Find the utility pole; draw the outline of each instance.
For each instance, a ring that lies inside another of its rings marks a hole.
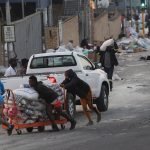
[[[130,0],[130,9],[131,13],[130,11],[131,15],[131,27],[133,27],[132,16],[132,0]]]
[[[58,20],[58,24],[59,36],[59,45],[60,47],[63,43],[63,24],[62,20]]]
[[[126,6],[126,0],[124,0],[124,12],[125,18],[127,15],[126,8],[127,4]]]
[[[7,0],[6,3],[5,8],[6,6],[6,24],[9,25],[11,24],[11,20],[10,9],[10,4],[9,0]],[[10,42],[7,42],[7,51],[8,59],[9,61],[10,57],[9,54],[10,56],[9,50],[10,52]]]
[[[145,23],[144,12],[144,8],[142,8],[142,25],[143,37],[145,36],[145,24],[144,21]]]
[[[53,26],[53,7],[52,0],[49,0],[48,14],[48,24],[49,26]]]
[[[10,4],[9,0],[7,0],[6,3],[6,21],[7,25],[10,25],[11,21],[10,8]]]
[[[22,18],[26,17],[25,16],[25,12],[24,5],[24,0],[22,0]]]
[[[89,28],[89,41],[91,44],[92,40],[92,24],[91,13],[90,0],[88,2],[88,14]]]

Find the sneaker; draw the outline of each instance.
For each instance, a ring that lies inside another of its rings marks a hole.
[[[76,121],[75,120],[71,122],[71,125],[70,130],[73,130],[74,129],[76,125]]]
[[[97,122],[100,122],[101,120],[101,113],[97,115]]]
[[[11,130],[12,131],[14,127],[14,125],[9,125],[7,130]]]
[[[86,125],[87,126],[93,125],[93,121],[89,121]]]
[[[7,134],[10,135],[12,134],[12,131],[14,127],[14,125],[9,125],[7,130]]]

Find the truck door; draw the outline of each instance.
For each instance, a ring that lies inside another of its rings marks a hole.
[[[79,56],[80,64],[82,68],[83,71],[81,72],[83,73],[78,75],[79,77],[90,85],[92,91],[93,97],[96,97],[97,93],[96,95],[97,91],[99,94],[98,83],[99,85],[98,80],[99,82],[98,78],[98,74],[93,70],[95,70],[94,66],[86,57],[82,55],[77,55]]]

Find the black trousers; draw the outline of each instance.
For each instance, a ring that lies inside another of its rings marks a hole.
[[[56,125],[55,121],[55,117],[53,113],[53,110],[54,108],[52,104],[47,104],[46,107],[46,111],[49,119],[51,120],[52,124],[52,125]],[[62,111],[62,110],[61,106],[60,108],[55,108],[55,111],[61,116],[67,119],[67,121],[73,122],[74,120],[74,118],[70,116],[67,112]]]
[[[110,86],[110,90],[112,90],[113,86],[112,78],[114,69],[114,66],[113,66],[109,68],[104,67],[104,70],[107,74],[107,76],[109,80]]]

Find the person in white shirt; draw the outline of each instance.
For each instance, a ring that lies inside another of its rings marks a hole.
[[[17,75],[17,72],[15,68],[16,68],[17,64],[17,59],[13,58],[12,57],[9,61],[9,63],[10,67],[8,68],[7,69],[5,72],[4,76],[6,77],[10,76],[14,76]]]

